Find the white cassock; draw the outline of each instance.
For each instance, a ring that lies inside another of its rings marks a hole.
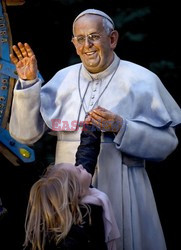
[[[96,74],[89,74],[82,64],[77,64],[63,69],[56,73],[54,77],[41,88],[41,82],[37,81],[33,86],[31,82],[18,81],[14,93],[10,123],[10,133],[16,139],[25,143],[33,143],[41,137],[46,127],[57,131],[56,163],[61,162],[75,162],[75,154],[80,141],[80,128],[75,131],[77,123],[84,120],[86,112],[99,105],[121,116],[124,120],[122,128],[117,135],[113,133],[102,133],[101,149],[94,178],[94,186],[107,194],[111,202],[121,236],[117,243],[117,250],[165,250],[166,246],[150,182],[145,167],[145,160],[163,161],[177,146],[178,140],[175,134],[175,127],[181,123],[181,110],[156,75],[143,67],[127,61],[121,60],[115,55],[113,63],[103,72]]]

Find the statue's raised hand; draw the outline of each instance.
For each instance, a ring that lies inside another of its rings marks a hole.
[[[20,41],[17,45],[13,45],[12,49],[13,47],[14,54],[10,54],[11,61],[15,64],[18,76],[22,79],[27,80],[32,80],[36,78],[37,76],[38,69],[37,68],[37,61],[33,51],[30,46],[26,43],[22,44]]]

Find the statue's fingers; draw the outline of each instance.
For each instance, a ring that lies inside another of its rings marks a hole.
[[[23,57],[19,48],[15,45],[12,46],[14,47],[12,47],[15,53],[19,60],[22,60],[23,58]]]
[[[28,57],[28,54],[24,45],[20,42],[18,44],[19,50],[20,48],[21,53],[23,56],[24,57]]]
[[[28,43],[25,43],[24,46],[28,55],[28,57],[32,57],[34,54],[33,50],[31,48]]]
[[[17,64],[19,60],[16,58],[18,57],[16,57],[12,54],[10,54],[10,58],[12,62],[12,63]]]

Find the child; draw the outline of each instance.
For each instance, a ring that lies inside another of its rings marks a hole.
[[[95,167],[100,145],[100,131],[88,131],[84,129],[81,135],[81,142],[76,155],[76,164],[79,164],[77,167],[68,163],[62,163],[54,165],[48,167],[46,172],[31,188],[27,211],[25,227],[26,231],[26,236],[24,245],[26,249],[39,250],[57,249],[68,250],[115,250],[115,239],[119,238],[119,232],[113,214],[111,205],[107,195],[94,188],[90,188],[92,177]],[[84,164],[88,171],[80,164],[80,160]],[[91,157],[91,151],[93,154],[93,161]]]

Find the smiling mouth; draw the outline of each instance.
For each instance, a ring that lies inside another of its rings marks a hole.
[[[90,52],[86,52],[85,54],[88,56],[94,55],[96,52],[94,51]]]

